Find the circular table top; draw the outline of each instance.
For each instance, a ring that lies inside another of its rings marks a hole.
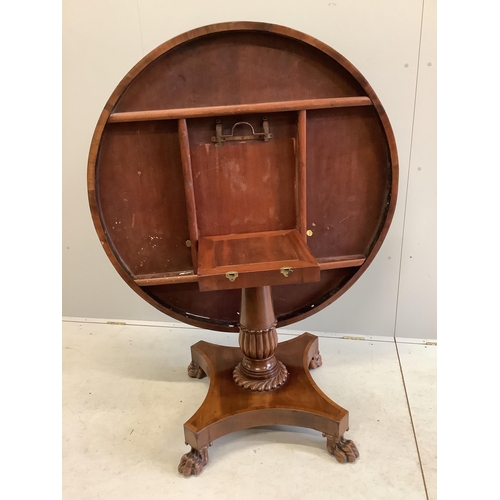
[[[397,149],[389,120],[376,94],[357,69],[335,50],[307,35],[281,26],[260,23],[236,22],[208,26],[185,33],[159,46],[132,68],[109,98],[95,129],[88,161],[88,194],[94,224],[105,251],[119,274],[142,298],[171,317],[199,327],[230,331],[237,330],[241,291],[233,289],[200,292],[197,273],[198,237],[246,232],[298,230],[321,269],[319,281],[272,286],[272,294],[279,327],[307,318],[334,301],[360,277],[374,258],[387,233],[395,207],[398,181]],[[215,144],[216,122],[227,137],[244,124],[240,134],[256,133],[255,137]],[[262,141],[265,122],[273,136]]]

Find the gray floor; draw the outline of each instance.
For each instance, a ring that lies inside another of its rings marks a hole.
[[[207,392],[209,381],[188,378],[186,373],[191,345],[199,340],[225,345],[237,345],[237,335],[179,327],[106,324],[65,320],[63,324],[63,496],[64,500],[197,498],[280,499],[328,498],[353,499],[436,499],[436,347],[429,345],[320,337],[323,366],[311,372],[319,387],[333,400],[349,410],[350,430],[345,436],[355,441],[361,456],[354,464],[339,464],[326,451],[325,440],[318,431],[289,427],[266,427],[237,432],[216,440],[209,450],[210,462],[199,476],[185,478],[176,471],[180,457],[188,451],[183,439],[183,424],[197,409]],[[290,335],[279,335],[283,341]]]

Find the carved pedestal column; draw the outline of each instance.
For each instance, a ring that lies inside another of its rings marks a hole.
[[[254,391],[269,391],[277,388],[284,384],[288,375],[285,365],[276,359],[274,354],[278,343],[276,328],[276,320],[273,309],[270,286],[242,289],[242,294],[240,314],[240,325],[239,344],[244,355],[243,359],[235,368],[233,374],[234,381],[241,387]]]

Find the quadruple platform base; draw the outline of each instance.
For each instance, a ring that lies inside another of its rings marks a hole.
[[[191,451],[183,456],[179,465],[179,472],[187,476],[199,474],[208,462],[208,448],[214,440],[232,432],[254,427],[270,425],[289,425],[315,429],[321,432],[326,439],[327,451],[341,463],[354,462],[359,455],[357,448],[351,440],[345,440],[343,436],[348,429],[348,411],[338,405],[327,397],[315,383],[308,371],[321,365],[321,359],[318,348],[318,338],[310,333],[305,333],[298,337],[278,344],[275,355],[286,367],[288,375],[284,384],[274,390],[265,392],[251,391],[239,386],[233,379],[233,371],[242,359],[243,354],[241,348],[220,346],[201,341],[191,347],[192,361],[188,369],[189,376],[196,378],[210,377],[210,384],[207,396],[198,410],[184,425],[186,444],[191,446]]]

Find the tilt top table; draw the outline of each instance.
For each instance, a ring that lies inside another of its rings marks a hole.
[[[192,347],[188,375],[193,378],[210,377],[210,389],[201,407],[184,426],[185,441],[192,449],[182,457],[178,471],[185,475],[198,474],[208,462],[208,447],[215,439],[237,430],[272,424],[294,425],[316,429],[326,437],[327,450],[341,462],[352,462],[360,455],[355,445],[343,435],[348,429],[348,412],[326,396],[314,382],[308,370],[321,366],[317,337],[307,333],[278,345],[276,328],[297,322],[324,308],[349,289],[373,260],[388,230],[396,203],[398,168],[395,140],[387,115],[370,85],[347,59],[316,39],[284,27],[260,23],[236,22],[208,26],[185,33],[154,49],[126,75],[107,102],[94,132],[88,162],[88,195],[94,223],[103,248],[119,274],[138,295],[167,315],[194,326],[221,331],[239,331],[239,349],[199,342]]]

